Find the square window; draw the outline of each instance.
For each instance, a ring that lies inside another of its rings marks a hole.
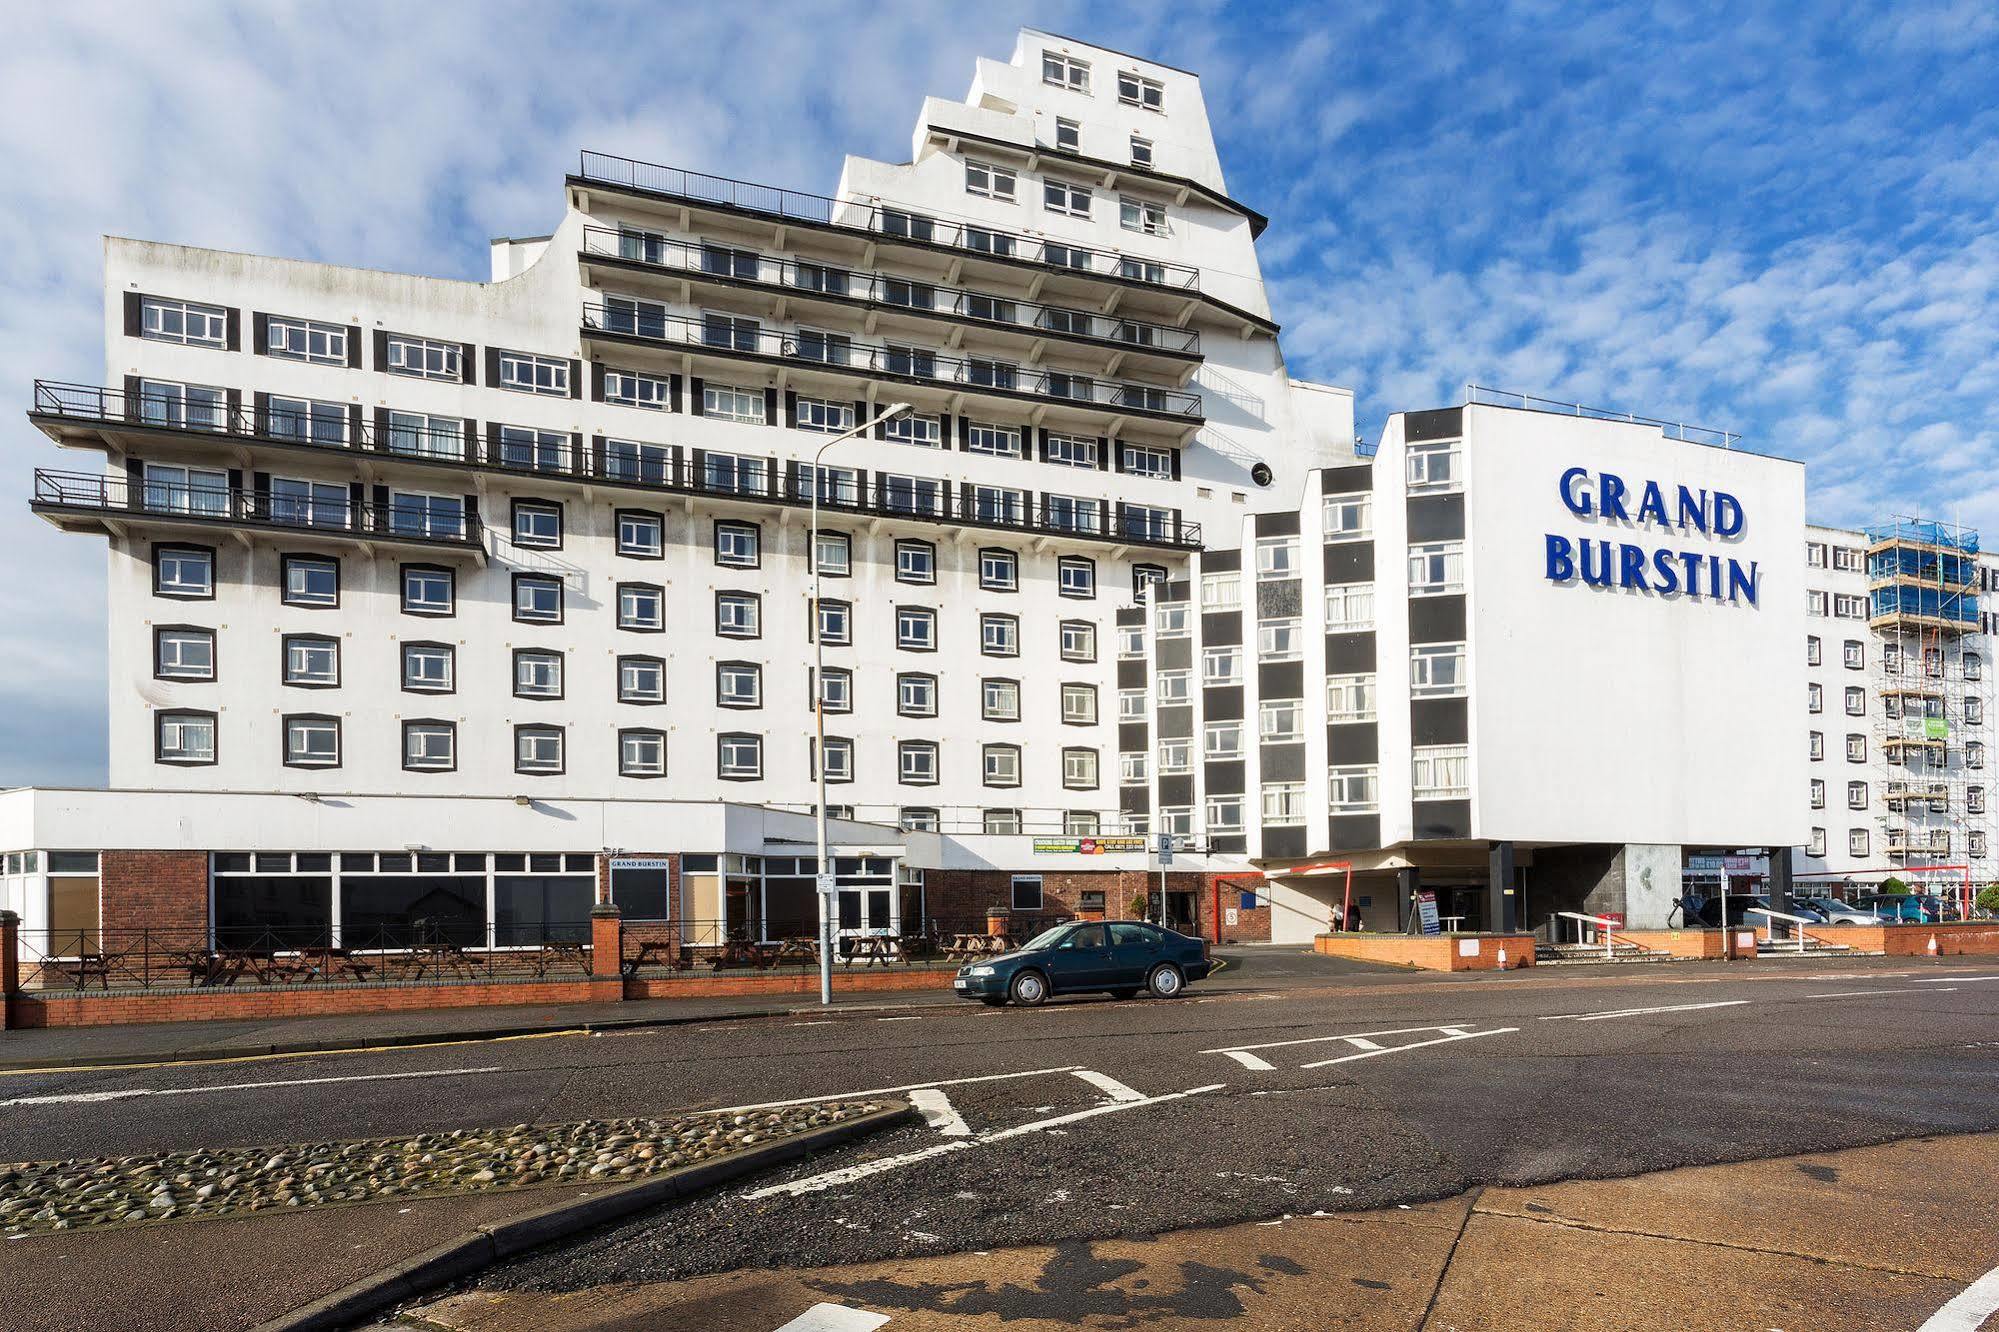
[[[920,673],[902,673],[897,676],[898,715],[913,717],[934,717],[937,713],[937,676]]]
[[[1055,123],[1055,145],[1058,150],[1073,153],[1080,152],[1080,123],[1072,119],[1057,117]]]
[[[156,714],[156,762],[195,765],[216,763],[216,718],[214,713],[180,710],[164,710]]]
[[[984,655],[1010,657],[1019,656],[1018,619],[1010,615],[990,614],[981,615],[981,651]]]
[[[742,709],[761,707],[761,667],[755,663],[743,662],[722,662],[717,665],[717,707]]]
[[[563,545],[562,511],[560,504],[515,500],[512,508],[513,526],[512,540],[516,546],[529,548],[558,549]]]
[[[564,733],[561,727],[545,726],[515,726],[515,772],[523,774],[554,775],[564,771]]]
[[[1206,723],[1204,730],[1203,757],[1207,760],[1232,760],[1242,757],[1242,722],[1235,720]]]
[[[1465,644],[1452,644],[1420,645],[1411,648],[1410,692],[1412,697],[1456,697],[1466,693]]]
[[[1256,568],[1258,581],[1272,581],[1300,578],[1299,542],[1296,536],[1258,538],[1256,549]]]
[[[824,741],[825,779],[828,783],[844,783],[854,781],[853,751],[852,739],[828,736]],[[817,775],[817,756],[815,752],[812,770]],[[810,747],[814,750],[818,748],[815,738]]]
[[[564,613],[563,586],[558,578],[541,575],[515,574],[513,582],[513,619],[519,622],[532,623],[561,623]]]
[[[215,569],[215,554],[207,548],[162,545],[155,547],[154,592],[157,596],[191,599],[212,599],[214,595]]]
[[[1087,558],[1066,556],[1058,559],[1058,589],[1061,596],[1081,599],[1094,598],[1096,594],[1096,570],[1094,562]]]
[[[915,584],[934,584],[936,580],[936,554],[934,545],[920,540],[898,540],[895,544],[897,581]]]
[[[1063,723],[1073,725],[1094,725],[1097,721],[1097,692],[1095,686],[1079,683],[1064,683],[1061,688],[1061,707]]]
[[[340,720],[332,716],[294,715],[284,718],[285,736],[284,763],[288,766],[333,768],[341,765]]]
[[[1240,685],[1243,681],[1242,650],[1238,645],[1205,648],[1203,654],[1203,684],[1214,686]]]
[[[845,577],[851,575],[851,539],[847,534],[821,531],[817,536],[812,562],[815,571],[827,576]]]
[[[561,699],[564,693],[563,658],[561,652],[539,649],[516,649],[513,654],[514,672],[514,696],[518,698],[545,699]]]
[[[447,568],[404,564],[401,571],[401,611],[412,615],[451,616],[455,609],[455,571]]]
[[[938,745],[931,741],[900,741],[898,746],[899,780],[902,784],[926,785],[935,784],[939,778]]]
[[[622,730],[620,734],[620,775],[631,777],[663,777],[666,772],[666,733],[656,730]]]
[[[661,658],[646,656],[623,656],[618,659],[618,700],[623,703],[655,704],[664,703],[664,662]]]
[[[659,513],[620,509],[617,513],[617,554],[624,557],[649,559],[663,557],[663,518]]]
[[[897,646],[903,650],[920,651],[934,651],[937,645],[937,613],[933,608],[897,607]]]
[[[1428,442],[1409,446],[1407,451],[1406,466],[1407,488],[1411,491],[1430,491],[1456,489],[1459,484],[1460,442],[1455,440]]]
[[[1016,722],[1020,720],[1020,687],[1018,681],[988,678],[982,681],[982,718],[987,721],[1006,722]]]
[[[402,646],[402,689],[407,692],[450,693],[455,687],[455,650],[450,644],[429,642],[405,642]]]
[[[734,567],[758,567],[760,563],[760,528],[755,524],[736,522],[716,522],[715,527],[715,560],[718,565]]]
[[[1411,545],[1408,560],[1409,591],[1412,596],[1462,593],[1464,589],[1464,547],[1461,541]]]
[[[639,632],[664,632],[664,592],[661,586],[643,583],[623,583],[618,585],[618,629]]]
[[[1416,746],[1412,752],[1412,773],[1413,797],[1418,800],[1463,798],[1469,794],[1468,747],[1461,745],[1451,746]]]
[[[1063,785],[1066,790],[1095,790],[1099,784],[1099,754],[1094,748],[1069,747],[1062,750]]]
[[[817,605],[815,619],[817,640],[828,645],[842,646],[851,645],[851,609],[849,603],[843,600],[822,599]]]
[[[340,599],[339,561],[330,557],[285,555],[281,557],[281,571],[283,582],[283,604],[319,608],[338,607]]]
[[[404,768],[411,770],[455,771],[455,725],[449,722],[437,721],[406,721],[404,725]]]
[[[979,551],[979,583],[982,590],[1011,592],[1019,590],[1018,556],[1012,552],[987,548]]]
[[[1263,620],[1258,625],[1258,662],[1279,662],[1302,660],[1303,638],[1301,621],[1297,619]]]
[[[757,638],[761,635],[760,598],[759,594],[737,591],[716,592],[716,614],[715,631],[718,636],[737,638]]]
[[[762,736],[747,734],[725,734],[718,737],[718,777],[724,780],[756,780],[762,777]]]
[[[1129,140],[1130,159],[1134,166],[1149,168],[1155,166],[1155,145],[1151,139],[1133,133]]]
[[[339,683],[339,640],[328,637],[306,636],[284,636],[283,683],[288,686],[303,687],[336,687]]]
[[[983,832],[988,835],[1018,835],[1021,830],[1021,815],[1018,809],[985,809],[982,816],[982,824]]]
[[[1020,785],[1020,749],[1015,745],[985,745],[983,749],[983,778],[985,786],[1016,787]]]
[[[1096,644],[1096,626],[1088,621],[1064,620],[1060,626],[1060,653],[1063,660],[1075,662],[1093,662],[1097,659]]]
[[[154,630],[155,652],[155,676],[160,679],[194,681],[209,681],[215,679],[215,633],[210,629],[187,626],[159,626]]]
[[[1299,700],[1264,700],[1259,705],[1259,734],[1262,741],[1270,743],[1292,742],[1302,739],[1303,715],[1303,703]]]
[[[818,706],[828,713],[848,713],[852,711],[852,676],[849,670],[842,668],[826,668],[818,692]],[[813,671],[808,667],[808,692],[811,693]]]

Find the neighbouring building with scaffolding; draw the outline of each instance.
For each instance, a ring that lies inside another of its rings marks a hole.
[[[1898,517],[1858,531],[1813,526],[1807,530],[1807,688],[1810,832],[1801,860],[1805,872],[1869,883],[1894,870],[1906,879],[1960,881],[1968,865],[1974,883],[1993,878],[1992,714],[1995,706],[1993,593],[1999,590],[1999,558],[1981,551],[1977,531],[1952,523]]]

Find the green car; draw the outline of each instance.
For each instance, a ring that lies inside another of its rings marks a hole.
[[[1031,1008],[1058,994],[1106,992],[1125,999],[1145,991],[1164,999],[1180,994],[1187,983],[1205,979],[1213,969],[1206,942],[1143,922],[1114,922],[1074,922],[1052,927],[1014,951],[961,968],[954,981],[955,993],[996,1007],[1010,1002]]]

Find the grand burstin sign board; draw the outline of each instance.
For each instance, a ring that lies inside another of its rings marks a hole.
[[[1739,539],[1747,521],[1740,500],[1727,492],[1647,480],[1634,484],[1617,475],[1577,466],[1562,471],[1557,485],[1562,505],[1574,516],[1594,526],[1617,526],[1639,541],[1545,533],[1545,577],[1558,584],[1629,589],[1669,599],[1683,597],[1756,607],[1758,594],[1758,566],[1707,548],[1688,548],[1697,538],[1704,546]]]

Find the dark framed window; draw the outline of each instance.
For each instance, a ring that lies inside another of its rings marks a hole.
[[[723,566],[753,568],[761,566],[761,530],[759,524],[737,521],[717,520],[714,525],[715,564]]]
[[[342,761],[341,722],[338,717],[325,714],[288,714],[283,717],[283,764],[289,767],[338,768]]]
[[[564,619],[564,591],[561,579],[549,575],[515,573],[512,580],[513,602],[513,620],[525,623],[562,623]]]
[[[1021,694],[1020,681],[1016,679],[988,677],[981,680],[981,718],[989,722],[1018,723],[1021,719]]]
[[[646,583],[620,583],[617,587],[617,626],[620,630],[649,633],[664,631],[664,589],[661,585]]]
[[[447,694],[455,692],[455,645],[442,642],[408,640],[401,644],[401,689],[406,692]]]
[[[215,595],[216,567],[215,547],[169,543],[156,543],[153,548],[154,579],[153,591],[156,596],[195,600],[212,600]]]
[[[901,650],[917,652],[935,652],[938,647],[938,614],[935,608],[912,606],[897,606],[896,645]]]
[[[936,717],[938,710],[938,677],[932,674],[908,671],[897,675],[897,714],[906,717]]]
[[[157,763],[185,766],[208,766],[218,762],[219,746],[217,712],[189,709],[164,709],[155,714],[155,759]]]
[[[808,569],[825,577],[850,578],[852,571],[852,541],[848,533],[828,531],[822,529],[817,535],[816,543],[810,553]]]
[[[828,735],[825,739],[824,747],[825,763],[825,779],[828,784],[851,783],[854,779],[854,751],[852,738]],[[819,746],[814,736],[808,746],[811,763],[809,772],[816,779],[819,772]]]
[[[512,652],[513,674],[512,696],[523,699],[560,700],[565,696],[565,670],[564,653],[555,650],[536,648],[516,648]]]
[[[1065,747],[1062,751],[1063,785],[1066,790],[1095,790],[1099,785],[1099,750],[1087,747]]]
[[[1042,875],[1012,875],[1011,879],[1010,907],[1017,911],[1037,912],[1043,910],[1044,903]]]
[[[821,598],[814,610],[813,623],[818,640],[828,645],[845,646],[852,644],[852,626],[851,603],[842,599]]]
[[[981,615],[981,653],[988,656],[1015,657],[1019,655],[1019,618],[1010,614],[986,613]]]
[[[761,664],[744,661],[717,662],[716,706],[721,708],[740,709],[760,709],[763,704],[761,688]]]
[[[280,585],[283,604],[311,608],[338,608],[341,600],[340,562],[336,557],[319,555],[285,554],[280,557]]]
[[[1058,559],[1058,592],[1065,597],[1083,599],[1093,599],[1097,594],[1096,566],[1094,561],[1085,557],[1065,556]]]
[[[760,780],[763,775],[763,736],[752,733],[722,733],[717,735],[717,779],[728,781],[747,781]]]
[[[1148,601],[1151,587],[1164,585],[1168,578],[1168,570],[1163,566],[1146,563],[1139,563],[1132,566],[1132,586],[1134,598],[1141,602]]]
[[[826,668],[822,677],[815,681],[814,668],[808,667],[808,711],[814,710],[816,698],[814,691],[815,684],[823,684],[823,708],[826,713],[851,713],[853,709],[852,686],[852,672],[846,668],[830,667]]]
[[[455,615],[456,571],[448,567],[428,564],[404,564],[400,567],[401,609],[403,614],[436,617],[449,617]]]
[[[514,730],[515,773],[526,775],[560,775],[565,771],[566,755],[565,733],[563,727],[550,725],[515,725]]]
[[[217,679],[215,631],[207,627],[188,625],[160,625],[154,627],[154,679],[187,682],[207,682]]]
[[[1063,660],[1075,662],[1095,662],[1097,658],[1097,637],[1096,626],[1093,622],[1080,620],[1063,620],[1060,625],[1060,654]]]
[[[666,732],[656,729],[628,728],[619,730],[619,776],[648,779],[666,777]]]
[[[743,639],[756,639],[761,637],[761,597],[759,593],[737,590],[718,590],[715,594],[715,632],[718,636]]]
[[[562,504],[554,501],[515,499],[512,503],[512,541],[518,547],[541,549],[560,549],[563,545],[564,518]]]
[[[618,702],[641,705],[659,705],[665,703],[665,664],[663,658],[646,655],[627,655],[618,657]]]
[[[1022,784],[1021,755],[1021,746],[1010,744],[987,744],[982,747],[982,780],[984,785],[990,787],[1018,787]]]
[[[895,577],[898,582],[923,585],[936,584],[937,556],[935,543],[918,539],[898,539],[895,543],[896,562]]]
[[[618,555],[629,558],[646,559],[664,559],[663,543],[664,516],[656,511],[630,509],[616,510],[616,549]]]
[[[1019,588],[1019,561],[1016,552],[994,548],[981,548],[978,554],[979,585],[982,590],[1008,592],[1017,592]]]
[[[284,635],[281,640],[281,682],[288,687],[307,688],[337,688],[340,683],[340,640],[331,636],[313,635]]]
[[[940,780],[940,755],[938,742],[925,740],[906,740],[898,742],[898,780],[901,785],[937,785]]]
[[[406,719],[402,724],[403,742],[403,770],[412,771],[451,772],[457,769],[456,730],[455,723],[448,720],[432,718]]]

